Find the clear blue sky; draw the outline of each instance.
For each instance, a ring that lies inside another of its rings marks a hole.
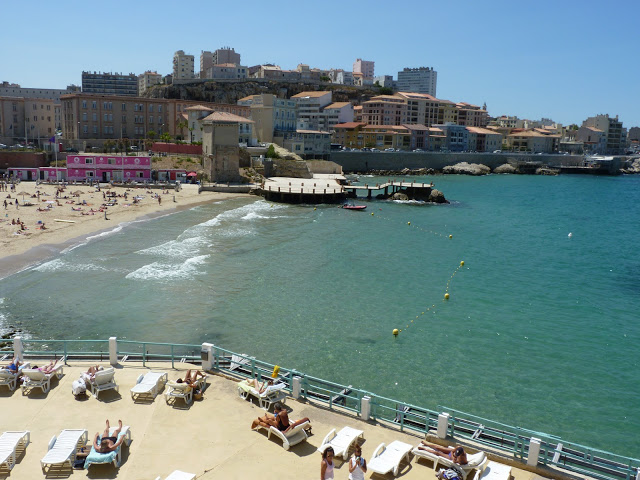
[[[576,123],[597,114],[619,115],[625,127],[640,126],[640,1],[628,0],[614,2],[592,1],[456,1],[408,0],[397,3],[377,0],[308,2],[287,0],[222,2],[208,0],[172,1],[113,0],[106,2],[32,0],[18,2],[0,1],[0,79],[30,87],[64,88],[71,83],[80,85],[82,70],[142,73],[149,69],[164,74],[171,73],[173,52],[180,49],[195,56],[198,70],[200,52],[230,46],[241,54],[244,66],[270,62],[289,70],[301,63],[320,68],[351,68],[355,58],[375,61],[375,73],[394,75],[404,67],[432,66],[438,73],[437,97],[482,105],[486,101],[490,115],[513,115],[530,119],[549,118],[564,124]]]

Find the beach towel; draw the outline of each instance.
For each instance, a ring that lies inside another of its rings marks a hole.
[[[84,466],[87,470],[92,463],[111,463],[116,457],[118,453],[122,447],[122,444],[117,450],[107,453],[101,453],[96,451],[94,446],[91,447],[91,450],[85,461]],[[121,432],[118,436],[118,442],[125,433]],[[101,438],[101,434],[98,438],[97,443],[100,444]]]

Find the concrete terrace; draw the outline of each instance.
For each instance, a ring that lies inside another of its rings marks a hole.
[[[52,388],[46,395],[37,390],[25,397],[19,388],[13,392],[5,387],[0,388],[0,432],[11,430],[31,430],[31,441],[24,454],[19,454],[14,470],[0,469],[0,478],[21,479],[54,478],[89,478],[135,480],[164,478],[175,469],[193,473],[203,479],[272,479],[318,478],[321,455],[315,451],[331,428],[350,426],[364,431],[363,455],[368,460],[380,443],[398,440],[415,445],[419,443],[421,436],[404,433],[376,422],[364,422],[350,414],[332,411],[308,402],[304,403],[289,398],[286,403],[291,420],[309,416],[314,432],[308,440],[285,451],[277,438],[267,439],[265,431],[250,431],[251,420],[264,413],[258,406],[238,396],[235,381],[220,375],[209,375],[204,398],[188,407],[179,402],[175,407],[167,404],[161,394],[152,402],[133,403],[129,391],[139,375],[150,369],[137,362],[127,362],[116,367],[116,381],[120,387],[119,394],[112,390],[100,393],[100,400],[87,396],[86,400],[76,400],[71,391],[71,383],[94,362],[76,361],[64,367],[64,376],[58,381],[52,379]],[[41,471],[40,460],[46,453],[49,440],[63,429],[87,429],[91,442],[96,432],[102,432],[107,417],[114,426],[119,418],[131,428],[133,440],[129,448],[123,447],[123,461],[119,470],[111,465],[94,465],[88,470],[53,469],[46,475]],[[408,480],[436,478],[430,461],[412,459],[411,463],[403,465],[399,478]],[[197,368],[185,363],[176,364],[175,370],[170,363],[155,362],[147,365],[153,369],[167,371],[170,381],[182,377],[188,368]],[[530,480],[544,478],[531,472],[512,468],[513,480]],[[335,479],[346,479],[349,475],[347,465],[336,459]],[[374,479],[393,478],[390,474],[385,477],[369,472],[365,477]]]

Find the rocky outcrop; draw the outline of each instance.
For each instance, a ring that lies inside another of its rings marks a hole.
[[[380,94],[377,87],[365,88],[331,84],[281,82],[273,81],[248,81],[226,82],[208,81],[189,84],[165,85],[157,85],[144,92],[143,96],[153,98],[177,99],[229,104],[236,104],[238,100],[250,95],[269,93],[273,94],[280,98],[288,98],[304,91],[332,90],[332,101],[337,102],[350,102],[358,104]]]
[[[499,174],[514,174],[519,173],[517,169],[517,168],[512,165],[507,163],[499,166],[494,169],[492,173]]]
[[[488,166],[480,164],[470,164],[466,162],[462,162],[452,166],[446,166],[442,169],[444,174],[456,174],[475,175],[473,176],[481,175],[485,175],[490,174],[491,170]]]
[[[395,192],[390,198],[390,200],[407,201],[409,200],[409,196],[402,192]]]
[[[448,204],[449,202],[445,197],[443,193],[440,191],[436,189],[432,189],[428,199],[429,202],[441,204]]]
[[[640,159],[636,159],[626,168],[620,170],[624,173],[631,174],[640,174]]]

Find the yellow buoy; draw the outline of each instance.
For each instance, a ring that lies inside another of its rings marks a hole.
[[[278,365],[275,365],[272,374],[272,378],[277,378],[279,374],[280,368]]]
[[[410,220],[409,222],[406,223],[410,226],[411,224]]]
[[[453,239],[451,238],[453,237],[450,233],[449,238],[449,239]]]
[[[373,213],[372,211],[371,216],[374,216],[374,212]]]
[[[314,207],[314,211],[318,210],[316,209],[318,208]]]
[[[394,336],[397,336],[399,334],[399,330],[398,329],[394,329],[392,333],[393,333]]]
[[[444,297],[446,301],[447,300],[449,299],[449,293],[445,293]]]
[[[464,261],[461,261],[460,264],[460,266],[464,266]]]

